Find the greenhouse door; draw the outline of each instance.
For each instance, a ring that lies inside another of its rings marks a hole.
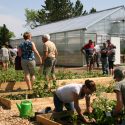
[[[118,37],[111,37],[111,41],[116,47],[115,61],[114,64],[120,64],[120,38]]]

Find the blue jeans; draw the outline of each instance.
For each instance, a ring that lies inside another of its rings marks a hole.
[[[56,112],[60,112],[63,111],[63,106],[65,106],[65,108],[69,111],[74,111],[74,103],[72,102],[68,103],[64,103],[60,100],[56,94],[54,94],[54,101],[53,99],[54,103],[55,109]]]

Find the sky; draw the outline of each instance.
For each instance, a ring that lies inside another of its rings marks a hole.
[[[30,29],[26,29],[25,26],[26,22],[25,11],[26,8],[31,9],[38,10],[42,8],[42,7],[40,6],[44,4],[44,0],[0,0],[0,26],[3,26],[3,24],[6,24],[7,28],[11,31],[17,36],[15,37],[20,37],[22,33],[29,30]],[[99,11],[115,7],[123,5],[125,6],[125,0],[80,0],[82,3],[84,7],[84,10],[90,11],[89,10],[94,7],[97,11]],[[74,2],[77,0],[72,0],[70,1]]]

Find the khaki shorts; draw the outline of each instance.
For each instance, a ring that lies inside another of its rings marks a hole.
[[[2,62],[5,63],[9,62],[9,57],[7,56],[2,56]]]
[[[47,76],[51,75],[52,77],[55,73],[55,66],[57,61],[56,58],[51,58],[47,57],[45,60],[43,68],[43,75]]]
[[[25,60],[21,59],[21,62],[22,68],[25,74],[35,75],[33,74],[35,74],[35,70],[36,64],[35,60],[29,61],[31,60]]]

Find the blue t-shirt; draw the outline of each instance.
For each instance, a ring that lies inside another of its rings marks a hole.
[[[29,41],[26,41],[22,42],[19,46],[19,47],[22,51],[22,53],[21,58],[27,60],[34,60],[35,59],[34,52],[32,50],[32,43]]]

